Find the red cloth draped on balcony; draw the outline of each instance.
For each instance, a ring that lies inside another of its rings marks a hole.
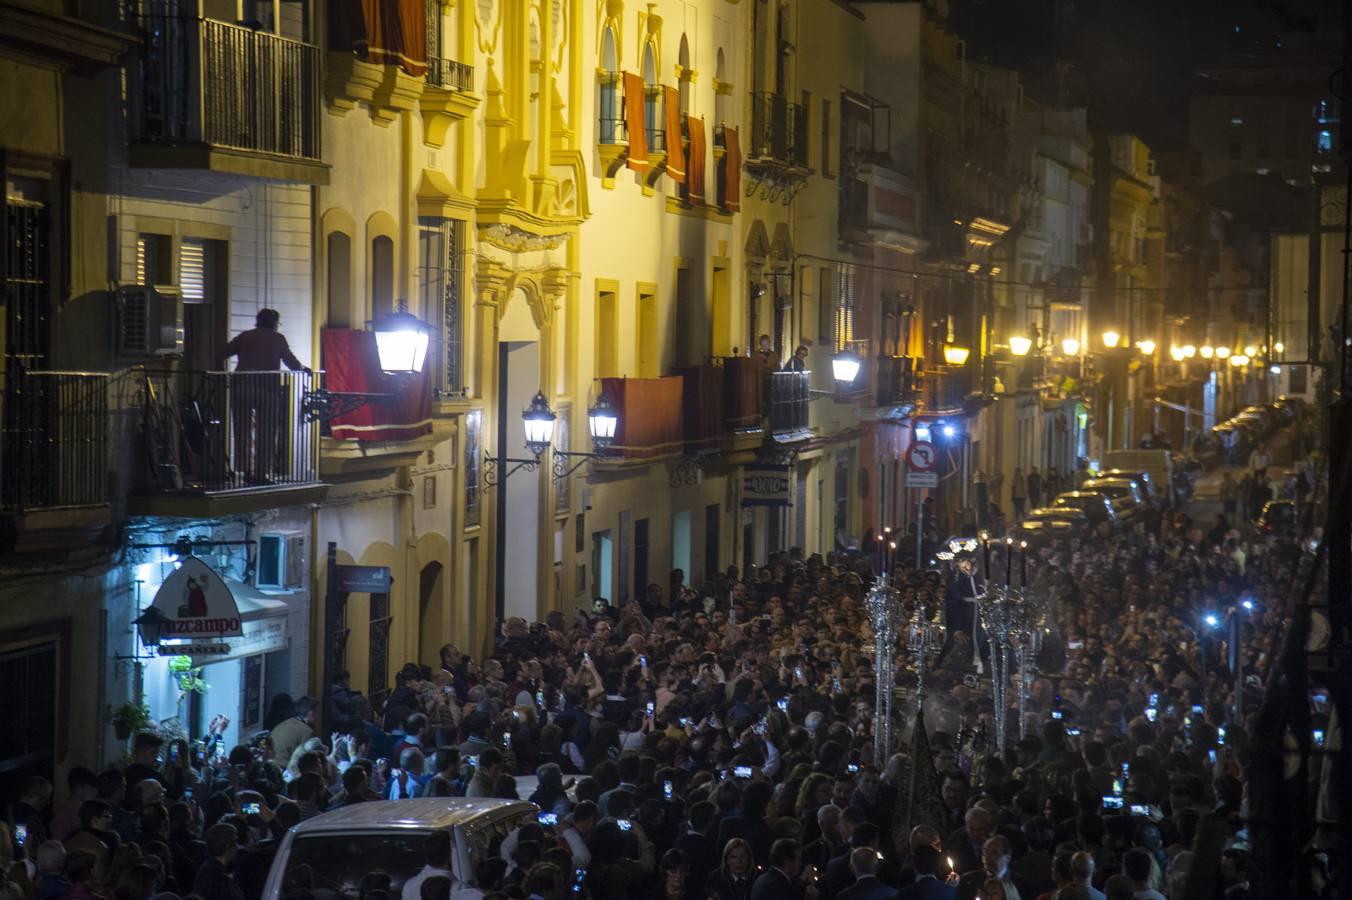
[[[722,125],[725,153],[723,161],[724,170],[723,193],[720,206],[727,212],[737,212],[740,208],[740,170],[742,162],[738,130]]]
[[[330,6],[330,33],[332,49],[339,51],[353,50],[359,58],[371,64],[400,66],[409,76],[422,77],[428,69],[425,3],[436,3],[440,0],[336,0]]]
[[[724,432],[724,401],[723,370],[718,366],[702,365],[683,370],[684,385],[683,394],[684,435],[688,449],[701,449],[717,445],[720,441]]]
[[[653,458],[679,453],[683,444],[683,421],[682,408],[684,380],[680,375],[656,378],[602,378],[602,390],[613,398],[619,411],[619,421],[612,449],[629,458]]]
[[[375,335],[367,331],[347,329],[323,329],[322,348],[327,390],[341,393],[391,394],[395,396],[373,400],[350,413],[333,419],[329,424],[331,436],[336,439],[377,442],[410,440],[432,432],[431,412],[432,388],[428,368],[410,382],[387,374],[381,370]]]
[[[628,142],[627,167],[641,173],[648,171],[648,158],[647,137],[645,123],[645,83],[639,75],[627,72],[623,74],[625,121]]]
[[[706,152],[704,119],[687,115],[687,123],[690,143],[686,187],[686,201],[691,204],[703,204],[705,196],[705,170]]]
[[[764,411],[763,401],[765,374],[764,365],[758,357],[730,357],[723,360],[724,379],[723,384],[726,427],[737,430],[761,428]]]
[[[682,116],[679,93],[676,88],[665,86],[664,93],[666,160],[665,167],[666,173],[675,183],[682,184],[686,182],[686,164],[684,147],[682,139]]]

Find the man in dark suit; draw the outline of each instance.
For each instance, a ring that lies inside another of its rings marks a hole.
[[[857,848],[850,853],[850,867],[855,876],[854,884],[839,893],[838,900],[895,900],[897,895],[896,891],[879,880],[876,873],[879,860],[877,851],[868,848]]]
[[[769,868],[757,878],[753,886],[750,900],[817,900],[818,894],[814,886],[806,884],[799,879],[801,864],[801,851],[799,843],[792,839],[780,839],[773,842],[769,855]]]
[[[855,880],[851,870],[853,850],[866,849],[877,857],[881,849],[880,831],[871,823],[865,822],[854,830],[851,837],[851,852],[836,857],[828,864],[825,881],[826,885],[825,895],[829,898],[838,898]],[[896,871],[890,863],[884,862],[875,868],[875,874],[879,875],[881,881],[889,885],[896,885]]]
[[[721,849],[733,838],[743,838],[751,845],[756,865],[764,867],[769,863],[770,849],[775,840],[774,834],[765,821],[764,814],[773,794],[773,788],[768,782],[753,781],[742,791],[739,814],[724,818],[717,833],[716,848]]]
[[[956,830],[943,841],[944,853],[953,858],[956,871],[964,873],[978,869],[981,864],[981,850],[986,840],[994,834],[996,823],[994,818],[986,809],[976,806],[966,812],[964,828]]]
[[[707,832],[717,811],[713,803],[702,801],[692,805],[688,814],[688,830],[676,842],[674,846],[686,855],[688,869],[686,897],[690,900],[703,900],[705,887],[709,874],[720,865],[720,858]]]
[[[831,860],[845,849],[839,838],[840,832],[841,810],[830,803],[818,808],[817,817],[819,836],[803,847],[803,863],[825,872]]]
[[[945,869],[940,852],[926,843],[914,848],[913,863],[916,873],[916,881],[899,892],[898,900],[956,900],[956,886],[945,881],[939,874]]]

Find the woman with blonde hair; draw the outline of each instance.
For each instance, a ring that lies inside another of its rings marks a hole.
[[[756,873],[752,848],[749,842],[741,838],[733,838],[727,842],[724,848],[720,868],[710,874],[704,894],[711,900],[749,900]]]
[[[818,819],[818,810],[831,801],[832,779],[824,773],[814,772],[804,779],[798,793],[794,813],[799,822],[799,835],[801,843],[805,845],[816,840],[821,835]]]

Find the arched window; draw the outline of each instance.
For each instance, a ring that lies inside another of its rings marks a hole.
[[[692,72],[689,43],[687,37],[683,34],[680,40],[678,60],[678,84],[681,114],[688,114],[690,110],[691,90],[691,76]]]
[[[644,85],[644,116],[648,151],[662,152],[666,149],[663,142],[664,130],[661,114],[661,86],[658,82],[655,42],[651,40],[644,47],[642,74]]]
[[[714,83],[715,96],[714,124],[717,131],[721,131],[721,127],[727,124],[729,98],[731,91],[731,85],[727,83],[726,61],[724,50],[720,47],[717,51]]]
[[[602,33],[601,70],[598,77],[600,91],[599,106],[599,144],[620,144],[621,135],[620,78],[616,37],[613,27],[607,26]]]
[[[328,327],[337,328],[346,328],[351,326],[352,310],[352,241],[349,235],[339,230],[329,233],[327,240],[327,285],[328,293],[327,302],[328,310],[327,319]]]
[[[372,318],[395,311],[395,294],[394,287],[395,279],[394,248],[393,239],[384,235],[379,235],[373,239],[371,247],[371,298]]]

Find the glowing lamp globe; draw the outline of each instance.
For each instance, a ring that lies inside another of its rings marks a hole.
[[[1027,355],[1031,348],[1032,342],[1030,338],[1022,335],[1009,337],[1009,346],[1012,354],[1021,357]]]
[[[1078,355],[1080,348],[1080,341],[1074,338],[1064,338],[1061,343],[1063,354],[1067,356],[1073,356]]]
[[[537,392],[527,409],[522,414],[526,446],[537,458],[551,446],[553,433],[557,417],[550,408],[542,392]]]
[[[409,313],[400,311],[379,316],[375,321],[373,329],[376,339],[379,361],[383,371],[393,374],[415,375],[421,373],[425,364],[430,340],[430,327]]]
[[[970,352],[969,348],[963,346],[952,344],[946,344],[943,349],[944,360],[946,364],[954,366],[960,366],[965,364],[969,356]]]
[[[588,410],[588,424],[594,447],[598,450],[604,450],[614,441],[619,420],[618,411],[608,394],[602,393],[595,405]]]
[[[861,358],[855,353],[847,349],[841,351],[834,355],[831,361],[833,378],[839,386],[845,387],[853,384],[859,373],[862,363]]]

